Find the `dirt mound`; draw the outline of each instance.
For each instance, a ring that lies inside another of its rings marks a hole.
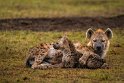
[[[106,28],[108,27],[113,28],[124,27],[124,15],[119,15],[121,16],[109,17],[69,17],[53,18],[26,18],[10,19],[1,19],[0,22],[0,30],[25,30],[42,31],[57,31],[74,30],[81,30],[86,29],[90,27],[101,28]]]

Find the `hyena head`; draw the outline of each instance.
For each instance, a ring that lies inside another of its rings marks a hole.
[[[75,51],[75,48],[72,42],[65,36],[62,36],[64,37],[60,38],[58,42],[54,44],[53,43],[53,47],[56,49],[63,50],[67,49],[65,50]]]
[[[113,34],[111,29],[110,28],[106,29],[106,31],[101,30],[103,29],[99,29],[95,31],[94,32],[91,28],[89,29],[88,29],[86,33],[86,36],[89,40],[89,44],[88,42],[87,46],[91,46],[94,50],[94,52],[100,56],[102,57],[100,58],[104,58],[109,47],[110,41],[108,41],[112,38]]]

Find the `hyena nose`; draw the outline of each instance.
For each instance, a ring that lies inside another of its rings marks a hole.
[[[53,43],[53,48],[56,49],[60,48],[59,47],[58,43],[54,44]]]
[[[56,48],[56,44],[53,44],[53,48],[57,49]]]
[[[97,46],[96,50],[97,49],[99,51],[101,51],[102,47],[101,46]]]

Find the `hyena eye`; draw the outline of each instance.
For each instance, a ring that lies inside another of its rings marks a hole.
[[[94,39],[93,42],[96,42],[98,40]]]
[[[56,44],[59,44],[57,41]]]
[[[102,40],[102,42],[105,42],[105,40]]]

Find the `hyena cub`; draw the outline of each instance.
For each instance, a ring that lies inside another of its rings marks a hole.
[[[52,68],[54,64],[62,63],[61,62],[62,56],[62,52],[59,50],[54,49],[53,46],[54,45],[48,44],[43,44],[43,43],[39,45],[34,47],[29,50],[28,56],[26,60],[26,66],[29,67],[33,68],[34,69],[41,69]]]
[[[78,64],[78,58],[79,60],[77,52],[74,45],[73,44],[66,36],[65,36],[61,38],[58,43],[54,44],[54,48],[57,49],[61,50],[63,54],[62,61],[62,65],[61,66],[65,68],[73,68],[77,66]]]

